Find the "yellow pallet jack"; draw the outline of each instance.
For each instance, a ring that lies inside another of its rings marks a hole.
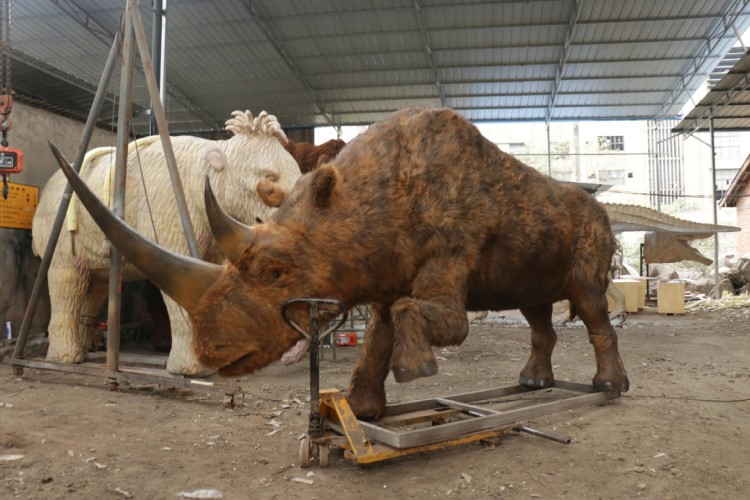
[[[328,467],[331,447],[343,449],[345,458],[356,464],[368,464],[422,452],[428,452],[475,442],[495,442],[510,432],[522,432],[569,445],[572,440],[516,424],[519,422],[586,405],[599,404],[618,398],[620,393],[594,392],[590,385],[557,380],[552,388],[532,389],[516,385],[389,405],[377,423],[358,420],[342,393],[336,389],[319,390],[318,340],[333,332],[347,320],[347,310],[342,303],[328,299],[292,299],[284,304],[281,314],[290,325],[310,340],[310,409],[308,430],[300,445],[299,458],[301,467],[309,467],[315,459],[320,467]],[[311,329],[305,330],[287,316],[287,305],[302,303],[308,306]],[[336,311],[341,316],[321,334],[318,330],[322,307],[329,312]],[[485,405],[503,406],[502,411]]]

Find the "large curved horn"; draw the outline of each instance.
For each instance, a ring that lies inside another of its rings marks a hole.
[[[123,255],[157,286],[189,312],[195,309],[204,293],[220,276],[223,267],[172,252],[157,245],[136,232],[107,209],[76,173],[53,142],[48,141],[52,151],[68,181],[91,216],[114,245],[121,251]]]
[[[249,242],[253,235],[253,229],[234,219],[223,210],[216,199],[211,187],[209,177],[206,175],[205,182],[204,195],[207,215],[211,231],[219,246],[228,259],[233,262],[237,260],[241,255],[243,250],[248,246]]]

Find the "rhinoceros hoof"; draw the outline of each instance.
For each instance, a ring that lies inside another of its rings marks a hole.
[[[627,392],[629,388],[629,382],[626,378],[623,382],[617,382],[610,380],[598,380],[595,378],[593,382],[593,387],[595,391],[600,392]]]
[[[550,387],[554,384],[554,378],[541,378],[537,379],[523,376],[519,376],[519,384],[525,387],[532,389],[540,389]]]
[[[426,361],[416,368],[396,367],[394,366],[392,369],[396,382],[401,383],[409,382],[418,378],[432,376],[438,373],[438,367],[436,362],[432,362]]]

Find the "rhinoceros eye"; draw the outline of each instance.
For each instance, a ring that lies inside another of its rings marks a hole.
[[[278,279],[280,278],[282,274],[281,270],[276,269],[271,272],[271,274],[272,278],[277,280]]]

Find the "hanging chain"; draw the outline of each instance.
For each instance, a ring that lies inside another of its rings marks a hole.
[[[12,20],[12,0],[4,0],[2,8],[0,11],[0,64],[3,68],[4,72],[4,77],[2,82],[2,86],[5,94],[8,95],[11,93],[11,49],[10,45]]]
[[[11,83],[11,32],[11,28],[13,23],[12,0],[6,0],[7,4],[7,14],[5,38],[5,47],[6,53],[5,66],[6,82],[5,84],[6,92],[10,93],[12,88]]]

